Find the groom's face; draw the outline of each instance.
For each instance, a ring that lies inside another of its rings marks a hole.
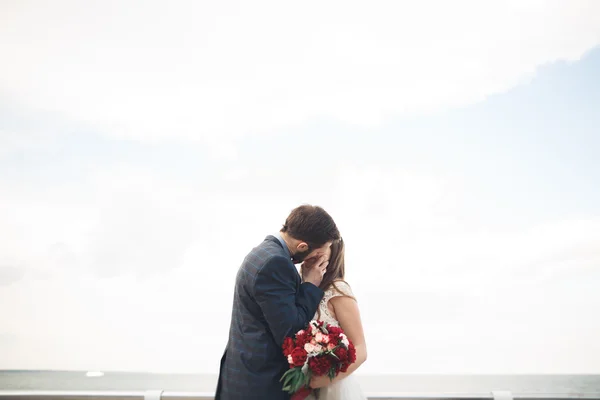
[[[326,253],[331,246],[331,242],[327,242],[321,247],[317,248],[313,248],[307,245],[307,249],[303,251],[297,251],[292,257],[292,261],[295,263],[301,263],[309,259],[313,258],[317,258]]]
[[[301,252],[299,251],[295,253],[292,257],[292,261],[297,264],[300,263],[302,263],[308,256],[312,251],[310,248],[305,251]]]

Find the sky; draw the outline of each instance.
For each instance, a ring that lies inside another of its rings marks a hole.
[[[291,209],[303,203],[320,204],[334,217],[347,245],[347,279],[358,299],[370,356],[358,373],[600,373],[600,212],[600,1],[458,1],[286,2],[257,2],[59,1],[55,2],[5,1],[0,4],[0,354],[0,369],[62,369],[216,373],[228,335],[235,275],[244,256],[267,235],[277,232]]]

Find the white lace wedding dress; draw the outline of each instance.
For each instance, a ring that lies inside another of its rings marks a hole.
[[[306,400],[367,400],[367,398],[363,393],[355,376],[352,374],[341,380],[336,381],[328,386],[318,390],[318,393],[311,394]],[[329,311],[328,304],[332,298],[343,295],[332,287],[326,291],[322,300],[319,306],[319,310],[315,316],[315,319],[319,319],[334,326],[340,326],[339,322],[333,317]],[[353,297],[353,294],[348,284],[338,280],[335,284],[342,292]]]

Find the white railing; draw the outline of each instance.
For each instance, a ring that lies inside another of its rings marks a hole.
[[[192,392],[154,391],[20,391],[16,390],[8,391],[0,390],[0,400],[214,400],[214,393]],[[509,391],[496,391],[487,393],[375,393],[367,394],[369,399],[376,400],[573,400],[577,399],[590,400],[600,400],[600,391],[592,393],[542,394],[514,394]]]

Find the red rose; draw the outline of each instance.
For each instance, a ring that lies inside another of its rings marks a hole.
[[[329,334],[329,343],[332,343],[337,346],[340,342],[339,334]]]
[[[291,395],[290,400],[304,400],[311,395],[313,391],[311,388],[307,387],[303,387],[293,394]]]
[[[356,351],[355,347],[351,342],[348,347],[348,362],[351,364],[355,362],[356,360]]]
[[[295,346],[294,343],[293,339],[289,337],[286,337],[284,340],[282,347],[285,358],[286,357],[291,354],[291,353]]]
[[[331,361],[329,357],[323,356],[314,356],[309,361],[309,366],[314,376],[322,376],[328,373],[332,366]]]
[[[341,362],[344,362],[348,360],[348,351],[346,348],[342,347],[338,347],[335,351],[334,349],[334,354],[338,357]]]
[[[296,335],[296,345],[303,348],[305,344],[309,342],[310,340],[309,336],[305,331],[304,333]]]
[[[349,364],[345,362],[344,364],[343,362],[340,368],[340,371],[343,373],[347,372],[349,365]]]
[[[343,331],[340,327],[332,326],[328,326],[327,329],[329,334],[333,334],[338,335],[341,333],[343,333]]]
[[[303,366],[306,361],[307,357],[307,353],[303,348],[297,347],[292,350],[291,354],[293,365],[297,367],[302,366]]]

